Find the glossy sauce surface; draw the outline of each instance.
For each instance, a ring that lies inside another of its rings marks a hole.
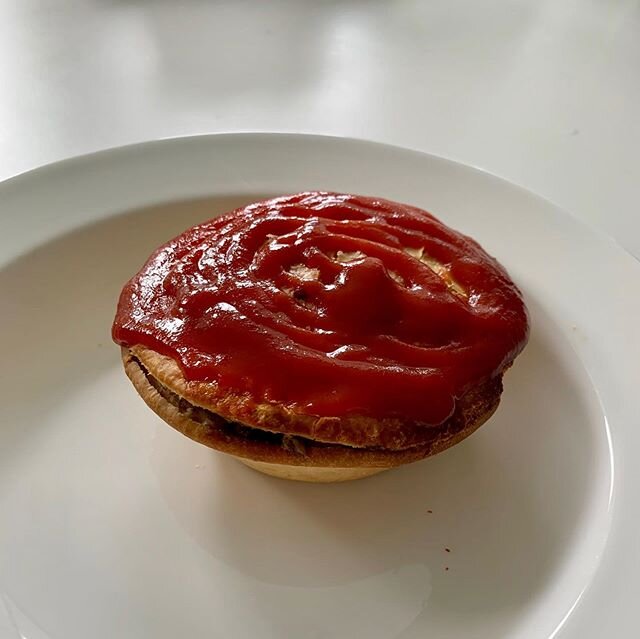
[[[471,385],[503,371],[523,348],[528,336],[528,316],[520,293],[499,263],[471,239],[451,229],[421,209],[385,200],[352,195],[316,192],[293,195],[257,203],[192,228],[157,250],[123,289],[113,327],[113,340],[124,346],[141,344],[177,360],[187,380],[213,381],[232,392],[249,394],[256,402],[281,402],[301,412],[324,416],[352,414],[409,419],[428,424],[440,424],[452,414],[456,401]]]

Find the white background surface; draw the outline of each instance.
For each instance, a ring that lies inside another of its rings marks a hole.
[[[640,2],[636,0],[428,1],[416,0],[301,0],[251,1],[0,0],[0,179],[67,156],[152,138],[234,130],[304,131],[362,137],[420,149],[481,167],[533,190],[612,234],[624,246],[640,257],[640,218],[636,212],[640,179]]]

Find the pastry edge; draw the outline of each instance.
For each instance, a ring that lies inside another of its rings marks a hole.
[[[470,435],[493,415],[499,404],[500,393],[492,395],[489,402],[467,422],[461,430],[451,433],[444,431],[427,443],[400,450],[387,450],[379,448],[356,447],[337,443],[331,444],[309,441],[304,455],[288,450],[281,445],[269,442],[253,441],[225,429],[226,419],[218,414],[219,420],[211,424],[203,424],[190,418],[162,396],[150,382],[138,361],[138,349],[122,348],[122,358],[126,374],[144,401],[155,413],[176,430],[197,442],[237,458],[260,471],[285,478],[307,481],[341,481],[339,471],[343,470],[344,479],[355,479],[361,470],[360,476],[366,476],[378,471],[416,461],[436,454],[458,443]],[[176,392],[177,388],[169,386],[162,378],[155,378],[172,392]],[[333,471],[328,473],[313,473],[311,469]],[[261,429],[249,423],[250,428]],[[149,373],[155,377],[155,369]],[[318,478],[324,474],[326,478]]]

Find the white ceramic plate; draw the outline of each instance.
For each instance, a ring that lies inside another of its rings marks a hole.
[[[370,143],[323,137],[243,134],[170,140],[104,152],[36,170],[0,185],[0,347],[2,355],[0,447],[0,639],[147,638],[296,638],[551,637],[594,638],[635,636],[640,583],[637,541],[640,537],[639,374],[640,266],[611,242],[538,197],[487,174],[428,155]],[[363,481],[340,485],[305,485],[267,478],[188,440],[166,426],[144,406],[121,371],[118,350],[110,341],[110,326],[119,289],[155,246],[197,221],[259,197],[305,189],[332,189],[384,196],[425,207],[453,226],[474,236],[507,267],[526,295],[534,323],[530,344],[508,375],[498,414],[472,438],[435,458]]]

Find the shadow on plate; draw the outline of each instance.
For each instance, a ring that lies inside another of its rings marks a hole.
[[[195,473],[192,446],[176,446],[176,434],[160,425],[152,460],[161,489],[175,517],[200,546],[220,560],[262,582],[301,587],[318,587],[343,584],[410,564],[427,564],[433,575],[434,587],[430,605],[452,608],[456,613],[485,612],[528,605],[551,579],[580,529],[581,519],[594,479],[590,466],[595,455],[594,418],[554,351],[534,332],[531,343],[506,378],[504,401],[495,417],[466,442],[431,459],[364,480],[336,485],[309,485],[265,477],[218,453],[197,454],[200,470]]]

